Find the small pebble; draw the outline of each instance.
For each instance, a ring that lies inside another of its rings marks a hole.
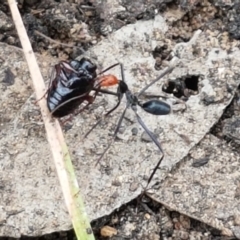
[[[137,135],[138,131],[138,128],[134,127],[133,129],[132,127],[132,134],[133,136]]]
[[[105,226],[101,228],[100,233],[102,237],[111,237],[117,234],[117,230],[114,228],[109,226]]]

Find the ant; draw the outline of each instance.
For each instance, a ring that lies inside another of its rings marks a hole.
[[[85,139],[97,125],[101,123],[102,119],[108,116],[117,109],[121,102],[124,95],[125,95],[127,101],[126,106],[119,119],[113,135],[112,140],[108,145],[104,151],[99,158],[96,164],[97,165],[102,158],[115,140],[118,132],[120,128],[127,109],[131,108],[135,114],[138,122],[151,139],[155,144],[162,154],[162,155],[157,165],[154,169],[148,180],[147,185],[149,184],[153,177],[153,176],[159,167],[164,157],[164,153],[159,142],[151,131],[150,131],[137,112],[137,106],[141,107],[145,111],[153,115],[166,115],[171,112],[171,108],[169,104],[160,100],[154,99],[148,101],[143,103],[140,102],[138,98],[141,95],[151,86],[155,83],[161,78],[165,75],[173,70],[173,66],[168,68],[159,76],[153,81],[142,89],[137,95],[134,95],[129,88],[125,80],[123,64],[119,63],[121,70],[121,74],[122,80],[118,80],[118,86],[117,93],[118,101],[116,105],[110,110],[98,121],[94,124],[90,130],[84,135]],[[107,85],[109,78],[109,83],[111,83],[111,78],[116,77],[113,75],[105,76],[105,84]]]
[[[98,74],[96,72],[97,66],[88,59],[83,57],[80,61],[76,60],[73,60],[69,62],[63,61],[56,65],[55,66],[54,71],[50,80],[48,89],[43,98],[47,93],[47,106],[53,117],[60,118],[72,113],[80,105],[86,100],[88,104],[80,110],[77,114],[81,112],[94,101],[99,92],[114,95],[118,97],[118,101],[116,105],[103,116],[107,117],[117,109],[121,102],[124,95],[125,95],[127,102],[126,106],[119,120],[113,135],[112,141],[108,145],[107,147],[101,155],[96,164],[97,165],[115,140],[118,132],[120,128],[127,109],[131,107],[138,121],[141,126],[158,148],[162,154],[162,155],[157,165],[154,169],[148,180],[148,185],[161,163],[164,156],[164,153],[159,142],[154,135],[145,124],[137,112],[137,105],[145,111],[153,115],[166,115],[171,112],[171,108],[169,104],[160,100],[153,99],[143,103],[139,101],[138,97],[144,93],[147,89],[165,75],[173,70],[173,66],[167,69],[153,81],[142,89],[137,95],[134,95],[129,88],[125,80],[123,65],[122,63],[118,63],[114,64]],[[122,80],[118,80],[117,77],[111,74],[100,76],[105,72],[117,66],[120,64]],[[101,89],[101,87],[109,87],[118,84],[118,88],[116,93]],[[90,133],[103,119],[99,119],[85,135],[86,138]],[[94,96],[89,95],[91,91],[95,91]]]

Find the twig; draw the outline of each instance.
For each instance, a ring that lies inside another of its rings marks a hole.
[[[63,135],[61,128],[58,121],[56,119],[52,119],[48,111],[45,98],[38,103],[40,107],[41,111],[47,134],[48,141],[50,145],[55,165],[69,214],[78,240],[90,240],[94,239],[90,224],[85,210],[83,201],[81,197],[80,192],[70,157]],[[29,69],[32,79],[36,94],[37,99],[41,97],[44,93],[45,89],[45,85],[32,48],[24,26],[15,0],[8,0],[9,5],[16,28],[18,33]]]
[[[59,45],[71,48],[75,48],[80,49],[83,53],[84,51],[84,49],[80,47],[74,46],[74,44],[70,44],[62,43],[59,41],[53,39],[49,37],[48,37],[42,33],[36,30],[35,29],[34,33],[48,40],[48,41],[56,44]]]

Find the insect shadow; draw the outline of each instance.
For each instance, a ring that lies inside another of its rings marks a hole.
[[[118,84],[117,93],[118,101],[116,105],[110,110],[99,120],[94,124],[90,130],[84,135],[85,139],[92,131],[95,128],[100,124],[103,119],[107,117],[118,108],[125,94],[126,100],[126,105],[119,119],[113,134],[112,139],[97,161],[96,166],[111,146],[114,141],[115,141],[125,115],[127,109],[130,108],[132,109],[136,117],[138,122],[157,147],[162,154],[160,159],[156,166],[153,170],[147,182],[147,186],[151,181],[155,173],[159,167],[164,157],[164,151],[163,151],[160,143],[154,135],[149,129],[137,112],[137,107],[141,108],[148,113],[155,115],[166,115],[170,113],[171,109],[170,105],[163,101],[156,99],[154,99],[141,103],[138,98],[151,86],[158,81],[164,76],[172,71],[173,67],[168,68],[154,80],[149,84],[144,87],[137,95],[133,94],[129,88],[125,80],[123,65],[122,63],[119,63],[121,70],[121,80],[118,80]],[[108,75],[105,80],[107,86],[107,78],[111,79],[113,75]]]

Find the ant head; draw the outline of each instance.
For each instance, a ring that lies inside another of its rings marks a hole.
[[[153,99],[153,100],[148,101],[144,103],[141,105],[140,106],[147,112],[154,115],[167,115],[171,112],[171,108],[170,105],[165,102],[162,101],[157,99]]]
[[[123,94],[127,92],[129,90],[127,85],[124,81],[120,80],[122,81],[119,81],[119,84],[118,91]]]

